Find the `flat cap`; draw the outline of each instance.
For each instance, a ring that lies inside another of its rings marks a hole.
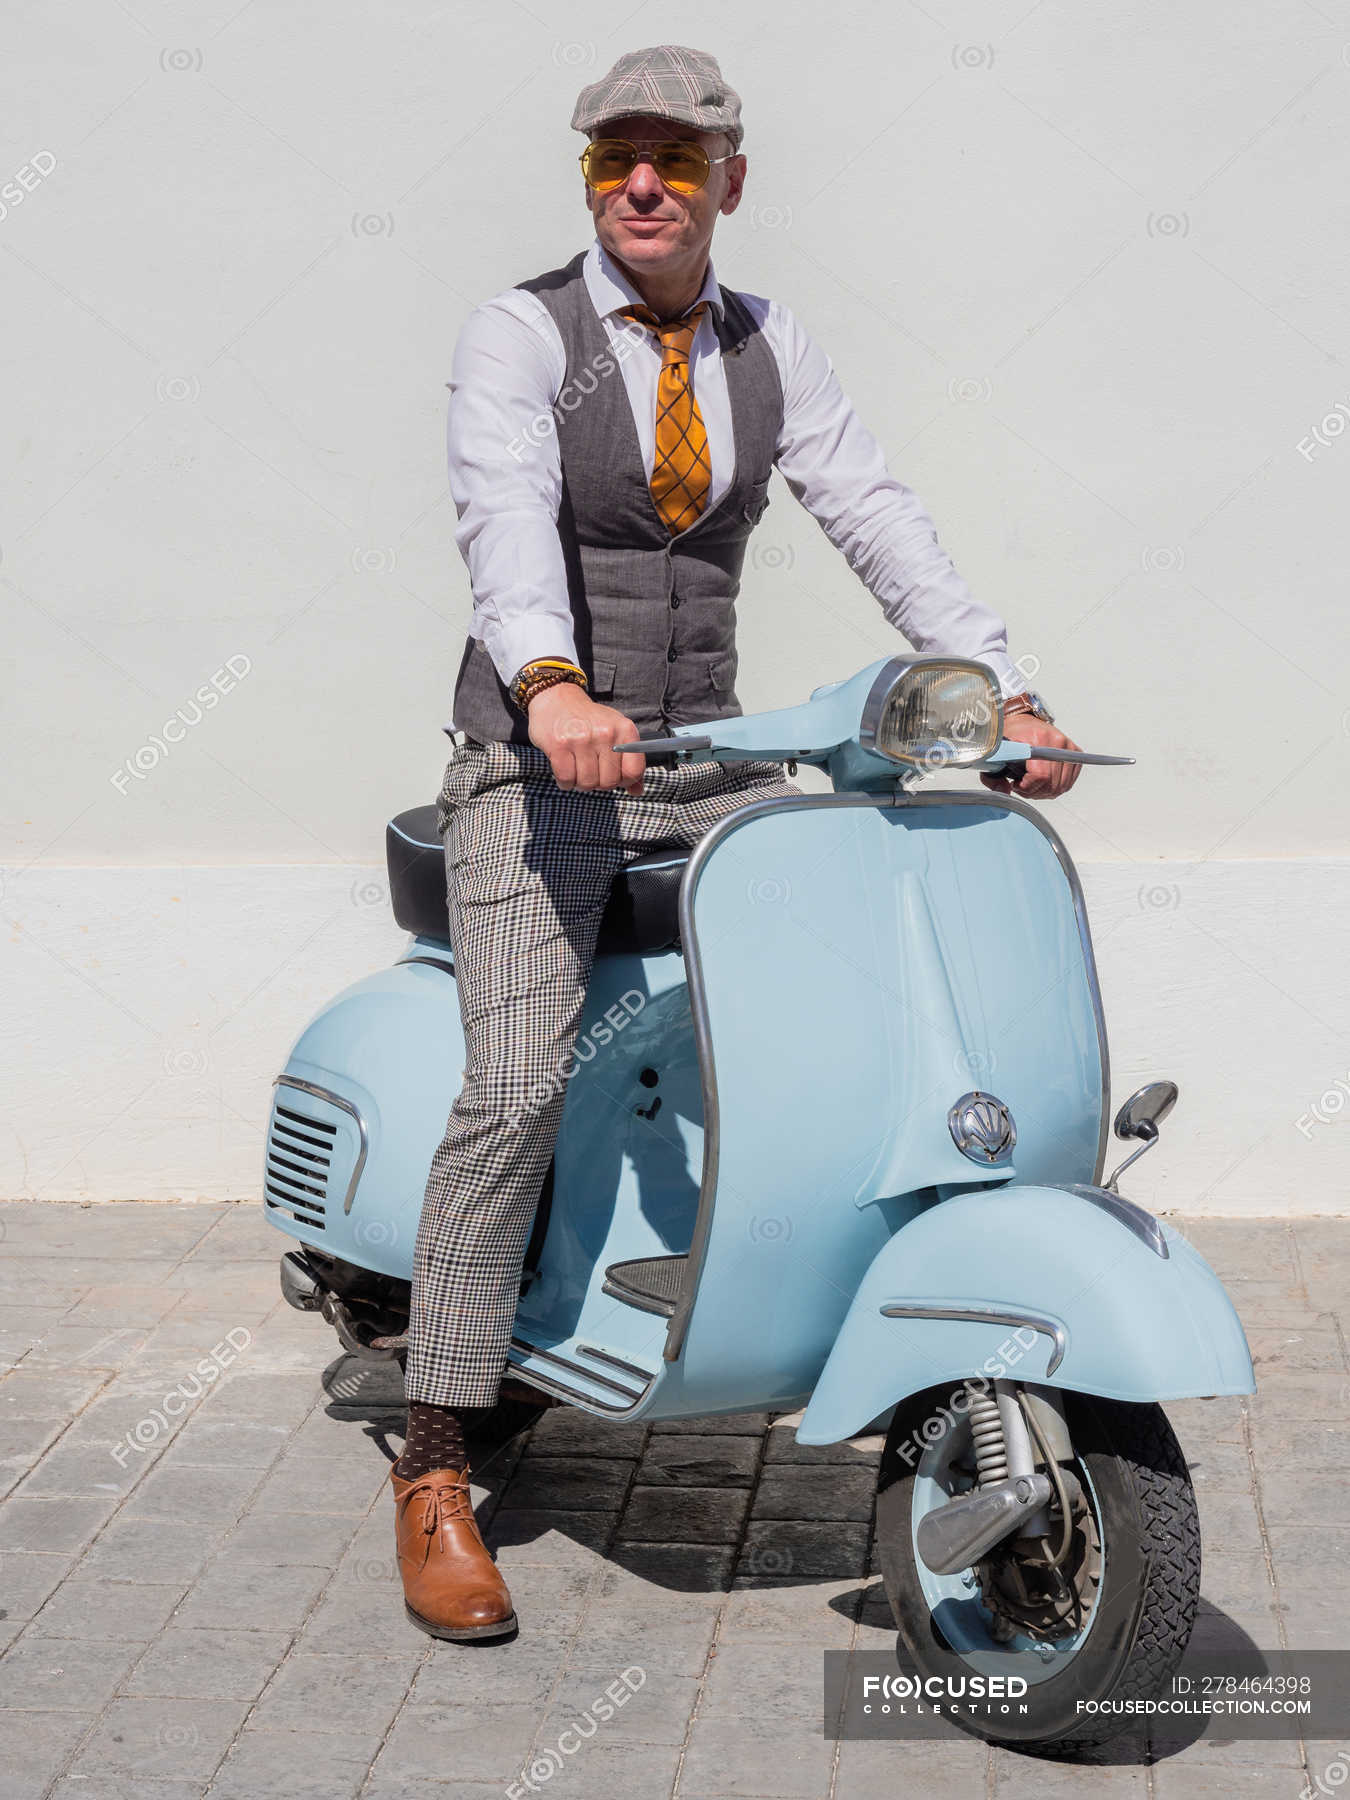
[[[734,150],[738,150],[743,136],[740,97],[724,79],[714,55],[681,45],[660,45],[625,53],[604,76],[581,91],[572,115],[572,127],[590,136],[605,121],[629,115],[643,115],[675,120],[709,132],[725,132],[730,136]]]

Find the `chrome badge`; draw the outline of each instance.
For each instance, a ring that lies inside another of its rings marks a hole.
[[[1011,1113],[1004,1103],[990,1094],[975,1090],[961,1097],[948,1112],[948,1125],[953,1141],[962,1154],[979,1164],[994,1165],[1008,1161],[1016,1141],[1016,1129]]]

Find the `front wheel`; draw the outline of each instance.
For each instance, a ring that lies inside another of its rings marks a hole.
[[[1182,1453],[1161,1406],[1105,1400],[1068,1391],[1062,1395],[1074,1456],[1060,1465],[1071,1514],[1067,1529],[1057,1498],[1050,1508],[1050,1538],[1005,1540],[969,1569],[936,1576],[918,1556],[914,1537],[923,1516],[976,1484],[978,1476],[964,1386],[935,1388],[901,1403],[892,1420],[880,1472],[876,1525],[884,1584],[902,1641],[921,1676],[1017,1675],[1028,1681],[1027,1714],[993,1728],[968,1723],[965,1728],[996,1743],[1064,1758],[1130,1728],[1131,1713],[1087,1710],[1082,1702],[1139,1700],[1156,1696],[1179,1663],[1190,1635],[1199,1599],[1200,1535],[1194,1493]],[[1061,1559],[1052,1566],[1047,1547]]]

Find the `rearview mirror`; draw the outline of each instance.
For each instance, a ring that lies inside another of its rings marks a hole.
[[[1179,1088],[1172,1081],[1160,1081],[1148,1084],[1135,1092],[1119,1109],[1114,1122],[1114,1134],[1123,1140],[1136,1139],[1151,1141],[1157,1136],[1157,1128],[1173,1109],[1179,1096]]]

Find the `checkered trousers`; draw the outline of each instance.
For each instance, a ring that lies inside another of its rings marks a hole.
[[[567,1084],[562,1076],[578,1031],[600,921],[614,876],[629,860],[654,849],[694,845],[721,817],[754,800],[798,793],[775,763],[648,765],[640,795],[559,789],[544,753],[532,746],[470,741],[451,756],[438,804],[438,827],[444,834],[450,926],[466,1049],[465,1074],[427,1180],[414,1258],[406,1390],[412,1400],[458,1407],[491,1405],[495,1401],[516,1311],[524,1253],[556,1135]]]

